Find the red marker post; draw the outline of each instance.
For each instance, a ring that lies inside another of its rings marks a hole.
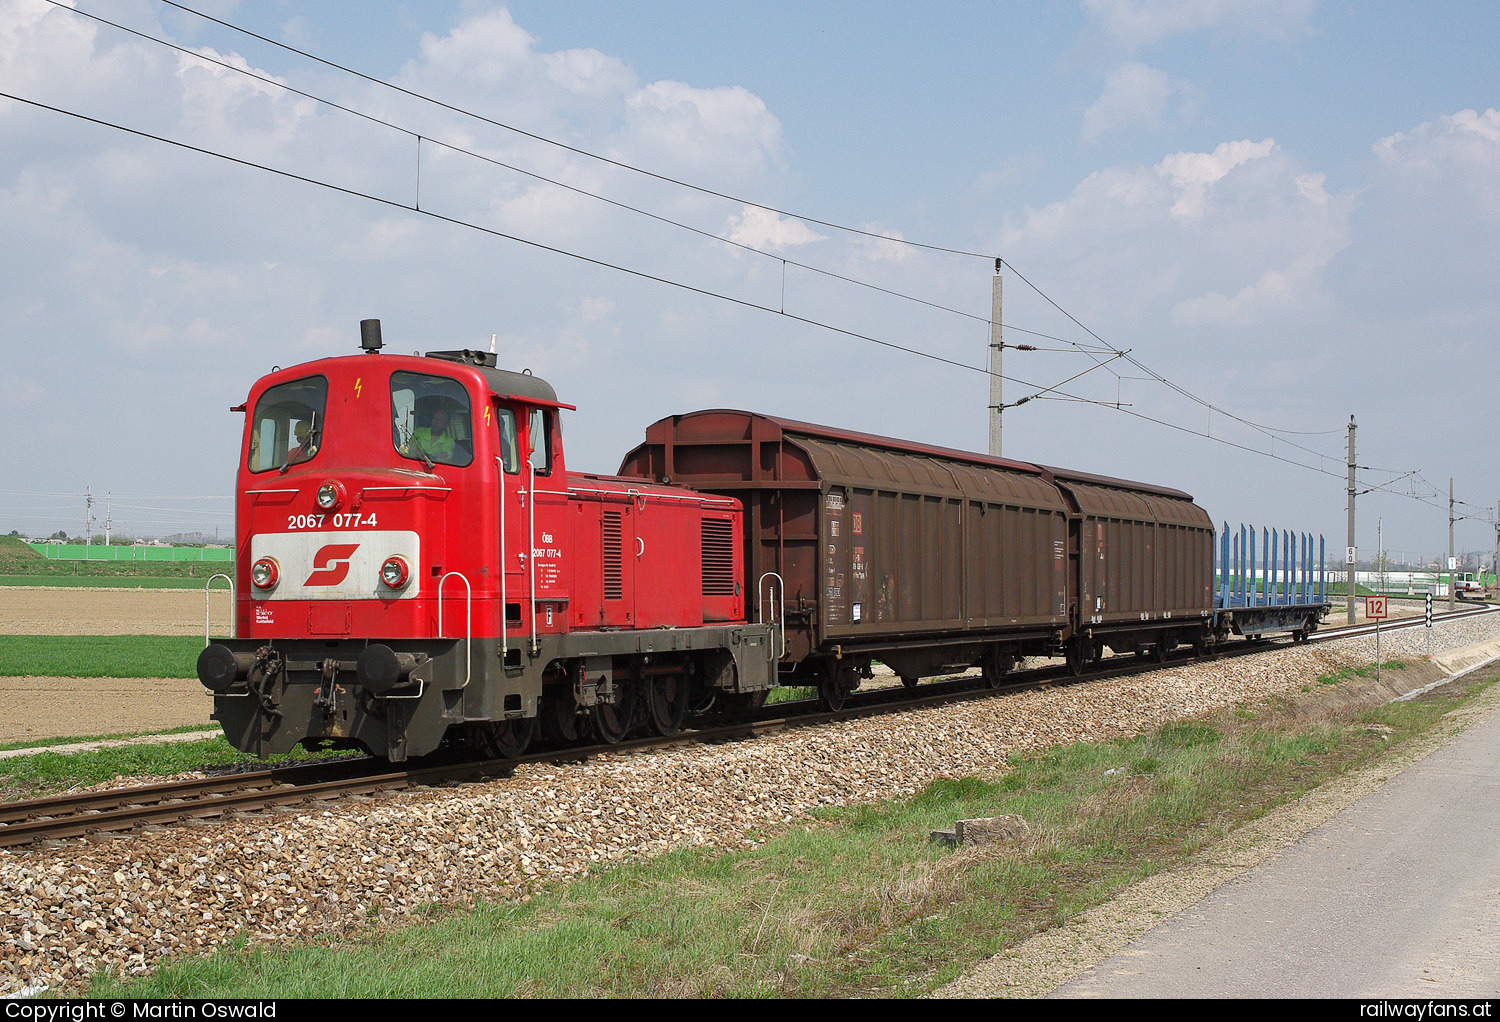
[[[1387,597],[1383,595],[1368,595],[1366,599],[1365,615],[1367,619],[1374,620],[1376,625],[1377,655],[1376,659],[1377,675],[1377,684],[1381,683],[1380,621],[1388,617],[1388,608]]]

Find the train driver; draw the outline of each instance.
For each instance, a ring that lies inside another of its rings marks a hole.
[[[413,440],[421,451],[434,460],[447,463],[454,461],[456,439],[449,430],[449,412],[444,408],[438,408],[432,414],[427,426],[419,427],[413,432]]]
[[[294,437],[298,445],[288,453],[286,464],[289,465],[308,460],[316,454],[318,449],[317,434],[311,431],[311,423],[307,420],[297,421],[294,430]]]

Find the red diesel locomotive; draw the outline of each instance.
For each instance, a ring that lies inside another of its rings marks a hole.
[[[557,395],[532,375],[496,369],[494,355],[470,351],[430,352],[424,357],[383,354],[378,320],[362,322],[363,355],[331,358],[274,372],[257,382],[239,411],[247,412],[237,483],[235,636],[208,645],[198,659],[198,676],[215,695],[215,716],[235,746],[261,756],[288,751],[301,740],[340,739],[395,761],[432,752],[447,738],[463,738],[496,755],[518,756],[540,724],[554,738],[576,738],[581,726],[612,742],[641,720],[665,734],[677,729],[693,701],[748,699],[776,681],[771,625],[746,622],[739,501],[680,488],[566,470]]]
[[[1181,491],[734,411],[703,411],[656,422],[613,477],[567,471],[557,395],[537,377],[496,369],[494,355],[464,350],[402,356],[382,354],[378,321],[362,323],[362,353],[274,371],[250,389],[237,483],[235,634],[204,648],[198,675],[215,696],[215,717],[236,747],[265,757],[303,741],[335,739],[397,761],[463,740],[492,755],[518,756],[539,728],[550,740],[619,739],[639,727],[667,734],[710,705],[747,712],[777,683],[813,686],[836,709],[880,660],[908,682],[976,664],[995,685],[1021,656],[1066,656],[1075,670],[1107,649],[1162,654],[1179,643],[1202,648],[1215,640],[1213,530],[1209,516]]]

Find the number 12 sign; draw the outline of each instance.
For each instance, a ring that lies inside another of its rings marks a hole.
[[[1366,596],[1365,615],[1367,619],[1380,620],[1387,618],[1387,596]]]

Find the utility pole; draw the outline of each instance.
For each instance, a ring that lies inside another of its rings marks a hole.
[[[1354,583],[1357,564],[1357,549],[1355,537],[1355,497],[1356,493],[1355,472],[1355,434],[1356,426],[1354,416],[1351,415],[1348,430],[1348,455],[1347,512],[1347,623],[1351,626],[1355,625],[1356,617]]]
[[[91,486],[87,487],[85,496],[86,502],[85,525],[85,558],[87,558],[88,550],[91,545],[93,519],[92,512],[93,499],[91,493]]]
[[[1453,477],[1450,476],[1448,532],[1449,543],[1448,547],[1449,589],[1448,609],[1451,614],[1455,608],[1456,568],[1454,545],[1454,496]]]
[[[1001,272],[1002,260],[996,257],[992,291],[992,316],[990,334],[990,389],[989,454],[994,457],[1001,457],[1001,415],[1003,407],[1001,392],[1001,361],[1003,345],[1001,335],[1002,281]]]

